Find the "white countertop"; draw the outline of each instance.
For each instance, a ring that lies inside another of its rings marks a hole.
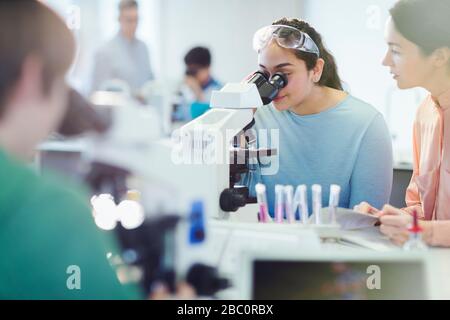
[[[375,227],[362,230],[354,231],[342,231],[342,239],[338,241],[334,240],[321,241],[319,248],[315,246],[314,241],[310,241],[310,235],[305,235],[302,241],[309,239],[307,245],[313,247],[313,250],[318,250],[335,255],[339,254],[356,256],[374,252],[383,252],[396,255],[395,252],[404,253],[402,249],[394,245],[385,237],[379,232],[378,228]],[[429,299],[450,299],[450,249],[431,248],[422,255],[425,262],[428,293]],[[217,266],[222,275],[230,276],[231,274],[238,275],[240,271],[238,264],[234,265],[232,259],[237,260],[238,253],[233,251],[237,251],[237,245],[233,245],[232,241],[239,243],[245,242],[244,246],[254,249],[255,246],[262,246],[263,250],[276,250],[277,244],[269,246],[262,241],[263,238],[258,236],[251,240],[251,236],[246,236],[244,240],[235,239],[239,235],[236,233],[229,233],[229,240],[223,240],[226,236],[221,238],[226,244],[222,247],[220,257]],[[239,292],[235,287],[223,291],[219,294],[219,298],[224,299],[240,299]],[[289,246],[289,235],[292,231],[286,231],[279,239],[279,244],[284,247]],[[226,225],[226,223],[220,223],[214,227],[222,230],[232,230],[232,227],[221,228],[219,224]],[[243,224],[239,223],[236,230],[242,231]],[[277,241],[275,236],[271,235],[270,241]],[[305,247],[300,247],[295,250],[297,253]],[[254,232],[255,227],[251,227],[249,233]],[[217,243],[214,250],[218,251]],[[354,243],[346,240],[354,240]],[[275,233],[281,234],[277,230]]]

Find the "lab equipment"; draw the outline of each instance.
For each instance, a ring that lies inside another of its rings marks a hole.
[[[204,242],[206,235],[205,221],[204,210],[202,201],[195,201],[192,205],[190,216],[189,239],[190,244],[200,244]]]
[[[175,215],[165,215],[151,220],[147,219],[138,227],[134,229],[125,229],[120,223],[113,231],[118,237],[121,251],[117,253],[118,257],[122,258],[127,265],[120,268],[117,272],[123,272],[131,267],[139,268],[138,276],[136,280],[141,286],[144,293],[150,294],[152,287],[156,283],[163,283],[168,286],[171,292],[175,292],[177,275],[177,267],[176,265],[178,252],[175,241],[177,233],[177,229],[181,221],[179,216]],[[133,259],[124,259],[132,253]]]
[[[231,287],[231,283],[228,279],[221,277],[217,269],[206,265],[200,264],[195,264],[189,271],[186,277],[186,282],[195,288],[196,294],[200,297],[212,297],[214,298],[217,292]]]
[[[336,219],[337,209],[339,205],[339,201],[340,193],[341,189],[339,185],[334,185],[334,184],[330,186],[329,205],[329,216],[330,222],[331,224],[335,224],[337,223]]]
[[[284,209],[285,205],[284,198],[285,200],[284,193],[284,187],[281,185],[276,185],[275,188],[275,211],[274,209],[275,215],[275,222],[278,223],[282,223],[283,221]],[[287,208],[287,201],[286,203],[286,210]]]
[[[175,135],[176,142],[172,154],[172,159],[176,159],[175,165],[169,164],[161,171],[165,176],[161,179],[177,181],[186,195],[195,193],[196,198],[204,198],[205,210],[211,218],[228,219],[230,212],[235,212],[248,204],[256,204],[256,199],[249,196],[249,191],[247,187],[238,185],[241,176],[249,171],[250,161],[276,155],[277,149],[256,149],[250,148],[250,129],[254,126],[253,109],[260,107],[265,103],[269,103],[287,83],[285,76],[281,74],[276,75],[270,81],[263,73],[255,73],[246,83],[230,83],[226,85],[219,91],[213,91],[211,101],[211,110],[182,127]]]
[[[320,52],[316,44],[307,33],[301,31],[294,27],[283,25],[271,25],[259,29],[255,34],[253,40],[253,47],[255,51],[259,51],[266,47],[274,39],[281,47],[289,49],[294,49],[309,53],[313,53],[318,57],[320,57]]]
[[[273,78],[269,87],[262,76],[253,78],[254,83],[227,84],[221,91],[214,92],[211,103],[212,110],[179,129],[179,140],[162,138],[159,117],[155,112],[148,108],[143,108],[124,94],[109,92],[98,92],[93,95],[92,102],[97,113],[109,120],[108,128],[99,135],[92,136],[86,141],[85,160],[89,162],[91,171],[88,177],[94,194],[110,194],[115,201],[120,202],[127,189],[127,180],[132,177],[142,183],[142,203],[145,219],[139,226],[130,230],[125,229],[121,224],[115,224],[112,232],[119,234],[122,252],[137,251],[134,263],[146,271],[145,278],[154,280],[157,274],[165,274],[163,278],[172,279],[174,274],[182,278],[194,263],[208,263],[207,237],[200,245],[193,246],[188,239],[201,241],[202,237],[195,230],[186,228],[186,223],[193,201],[199,199],[203,200],[203,211],[210,218],[227,219],[228,213],[257,200],[249,197],[248,189],[236,185],[237,175],[245,172],[250,158],[255,159],[276,154],[277,150],[246,149],[237,143],[242,138],[249,143],[245,132],[253,126],[253,109],[263,105],[262,97],[274,97],[279,89],[288,82],[280,76]],[[159,207],[152,202],[156,198],[150,186],[158,183],[158,190],[166,190],[172,201],[162,203],[165,207]],[[269,221],[267,201],[264,191],[262,222]],[[145,247],[153,247],[147,240],[159,244],[154,256],[146,254]],[[207,223],[196,223],[198,230],[207,228]],[[157,239],[151,239],[145,236],[151,229]],[[156,234],[153,228],[160,223],[168,226],[159,228]],[[207,154],[217,156],[210,163]],[[185,157],[185,150],[191,152],[192,157]],[[147,291],[150,281],[143,280]],[[201,159],[196,163],[191,161]]]
[[[144,209],[140,203],[140,195],[138,191],[134,190],[127,191],[126,199],[121,202],[117,207],[118,212],[118,216],[123,227],[128,230],[134,229],[140,226],[144,222],[145,218],[145,214]]]
[[[412,226],[408,229],[409,233],[409,238],[407,242],[403,245],[403,250],[408,251],[424,251],[428,249],[428,247],[422,239],[422,235],[423,229],[419,226],[418,219],[418,215],[417,210],[413,210],[413,221]]]
[[[321,185],[315,184],[312,187],[312,196],[313,208],[313,212],[315,219],[315,224],[319,225],[322,223],[321,219],[322,199],[322,189]]]
[[[238,144],[242,137],[248,143],[246,132],[254,125],[253,109],[263,105],[262,97],[273,97],[287,81],[281,81],[282,76],[274,78],[270,86],[262,75],[246,83],[227,84],[222,90],[213,92],[211,103],[212,110],[182,127],[169,139],[149,135],[151,129],[156,130],[158,123],[153,124],[159,118],[155,116],[150,119],[145,116],[139,117],[139,108],[135,108],[132,101],[126,100],[118,94],[108,93],[95,94],[93,100],[97,107],[108,106],[116,106],[108,109],[112,117],[112,131],[107,133],[96,145],[93,158],[105,168],[106,174],[96,175],[97,186],[116,185],[117,180],[112,180],[108,173],[114,172],[116,167],[122,168],[120,181],[124,181],[130,173],[148,181],[157,181],[159,186],[169,189],[177,199],[170,204],[173,213],[188,213],[193,200],[202,199],[207,218],[228,219],[229,214],[248,204],[257,202],[255,198],[250,198],[248,188],[236,185],[240,174],[247,172],[249,160],[275,155],[277,150],[249,149]],[[188,246],[186,236],[179,236],[184,242],[177,243],[177,274],[185,274],[192,264],[201,262],[208,263],[207,245],[208,239],[200,246]],[[146,214],[153,204],[143,197]],[[266,214],[262,216],[264,221],[268,219],[267,199],[265,209]],[[108,183],[102,183],[103,178],[108,179]],[[114,192],[120,195],[120,189]]]
[[[273,75],[269,80],[269,75],[259,71],[254,73],[254,74],[248,81],[248,83],[253,83],[256,85],[261,96],[262,101],[264,105],[271,103],[274,98],[278,95],[280,89],[284,88],[288,82],[287,77],[282,73],[278,72]]]
[[[139,282],[146,294],[150,293],[153,283],[164,282],[173,292],[176,279],[183,279],[195,265],[210,263],[205,255],[206,229],[205,211],[200,203],[192,203],[197,199],[203,199],[202,194],[189,192],[192,188],[183,189],[182,185],[167,172],[180,174],[183,169],[186,176],[192,175],[190,182],[194,181],[197,171],[191,167],[176,167],[171,160],[172,145],[160,137],[159,117],[152,109],[139,107],[134,100],[123,94],[107,92],[98,92],[93,95],[91,103],[74,93],[72,99],[77,102],[72,113],[74,122],[66,121],[59,131],[65,135],[78,135],[88,131],[97,133],[93,135],[83,135],[83,146],[80,150],[83,154],[83,167],[87,168],[85,179],[94,195],[92,200],[94,219],[99,227],[118,236],[119,251],[112,254],[112,259],[120,264],[117,276],[136,275],[125,282]],[[127,198],[123,200],[130,180],[138,184],[142,197],[130,197],[130,191]],[[170,200],[160,200],[168,195]],[[198,289],[202,284],[192,284]]]
[[[295,218],[295,213],[293,197],[293,187],[289,185],[284,187],[285,201],[285,206],[287,219],[289,223],[294,223],[296,219]]]
[[[256,194],[257,196],[257,200],[259,208],[259,221],[262,223],[267,223],[269,219],[268,218],[268,208],[266,192],[266,186],[262,184],[257,184],[255,187]]]
[[[301,220],[304,225],[308,224],[309,215],[307,197],[307,189],[306,185],[298,185],[296,191],[295,195],[296,201],[294,202],[298,203],[299,213]]]
[[[111,119],[107,116],[102,115],[96,111],[94,105],[87,100],[78,92],[72,88],[70,88],[68,94],[68,105],[67,110],[57,131],[60,134],[66,137],[70,137],[79,135],[89,131],[93,132],[104,133],[111,125]]]

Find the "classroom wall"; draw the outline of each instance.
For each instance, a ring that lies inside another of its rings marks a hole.
[[[389,15],[389,10],[394,4],[396,0],[343,0],[339,1],[331,0],[306,0],[305,5],[305,16],[322,34],[328,46],[337,60],[341,77],[348,85],[352,93],[358,97],[370,103],[383,113],[390,129],[394,148],[394,155],[396,163],[404,162],[408,163],[412,161],[412,126],[417,107],[426,95],[425,91],[420,89],[402,90],[398,89],[387,67],[382,66],[381,62],[387,49],[384,39],[385,23]]]
[[[257,57],[252,48],[252,40],[254,32],[260,27],[270,24],[275,20],[284,16],[296,16],[301,15],[303,8],[303,1],[295,0],[279,0],[275,2],[270,0],[162,0],[161,5],[162,57],[162,65],[164,65],[164,76],[173,79],[180,77],[180,71],[184,70],[183,58],[186,52],[193,46],[202,45],[210,47],[214,57],[214,73],[223,81],[240,81],[243,77],[257,68]]]
[[[150,47],[152,65],[157,78],[172,83],[181,80],[184,73],[183,55],[192,47],[198,45],[208,46],[213,54],[213,71],[217,78],[223,82],[238,81],[257,68],[257,57],[251,46],[252,36],[257,29],[283,16],[303,18],[310,22],[323,36],[328,47],[335,56],[341,76],[352,94],[370,103],[384,115],[391,131],[396,162],[411,162],[411,153],[412,125],[416,108],[426,93],[421,89],[403,90],[397,89],[388,69],[380,64],[387,47],[384,41],[384,27],[389,8],[394,4],[396,0],[281,0],[277,1],[269,0],[139,0],[141,20],[137,35]],[[70,81],[83,92],[88,92],[93,58],[97,49],[117,32],[117,5],[119,0],[46,0],[61,13],[67,16],[70,6],[79,6],[81,10],[81,28],[74,30],[79,41],[80,49],[76,64],[70,76]]]

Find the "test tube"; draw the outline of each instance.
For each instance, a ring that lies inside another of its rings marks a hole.
[[[257,201],[259,206],[259,221],[262,223],[267,223],[268,221],[268,209],[266,193],[266,186],[263,184],[256,184],[255,189],[257,197]]]
[[[299,213],[303,224],[308,224],[309,213],[308,210],[307,193],[307,189],[306,185],[298,185],[296,191],[296,196],[299,206]]]
[[[329,208],[329,213],[330,219],[331,224],[335,224],[337,223],[336,219],[337,209],[339,205],[339,200],[341,188],[339,185],[335,185],[333,183],[330,187]]]
[[[293,196],[294,198],[293,190],[293,186],[288,185],[284,187],[285,199],[285,208],[287,219],[289,223],[294,223],[295,221],[295,213],[293,203]]]
[[[275,185],[275,222],[278,223],[282,223],[283,221],[283,213],[284,206],[283,199],[284,187],[281,185]]]
[[[321,219],[322,199],[322,189],[321,185],[316,184],[312,186],[312,195],[313,207],[313,211],[315,218],[315,223],[317,224],[321,224]]]

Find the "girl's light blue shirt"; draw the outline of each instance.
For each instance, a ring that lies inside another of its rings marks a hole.
[[[311,213],[311,186],[316,183],[322,186],[322,203],[324,207],[328,206],[330,184],[341,185],[340,207],[351,208],[362,201],[367,201],[376,207],[380,208],[389,201],[392,186],[393,166],[392,146],[389,131],[382,115],[372,106],[350,95],[336,106],[318,114],[301,116],[289,110],[280,112],[272,105],[261,107],[255,113],[257,144],[260,148],[273,147],[278,148],[278,155],[271,158],[270,162],[252,165],[252,172],[244,177],[243,183],[250,187],[250,195],[255,195],[254,185],[259,182],[266,184],[269,210],[273,216],[275,196],[275,184],[292,185],[295,189],[297,185],[306,184],[308,188],[308,208]]]

